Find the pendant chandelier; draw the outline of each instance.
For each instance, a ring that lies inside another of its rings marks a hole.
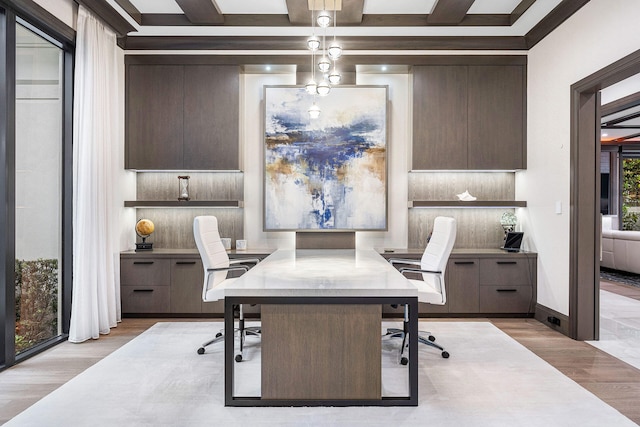
[[[305,85],[305,89],[313,98],[313,103],[309,110],[309,114],[311,118],[319,118],[320,110],[315,101],[315,96],[326,96],[330,93],[332,85],[336,85],[340,83],[341,77],[337,67],[337,61],[342,55],[343,51],[341,46],[336,39],[336,28],[337,24],[336,13],[337,6],[335,0],[333,0],[333,19],[330,13],[326,8],[326,0],[323,0],[323,7],[314,20],[315,0],[314,0],[311,12],[312,35],[307,40],[306,44],[309,51],[311,51],[311,67],[312,75],[310,81]],[[326,37],[326,30],[333,24],[334,29],[333,40],[329,46],[327,46]],[[315,23],[323,29],[322,40],[315,33]],[[322,49],[320,58],[316,64],[316,53]],[[316,79],[316,68],[320,74],[319,83]]]

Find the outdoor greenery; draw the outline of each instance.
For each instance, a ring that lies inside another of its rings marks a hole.
[[[640,206],[640,159],[630,158],[623,159],[623,189],[622,193],[623,201],[623,230],[635,230],[640,231],[640,216],[638,212],[635,208]]]
[[[58,261],[54,259],[39,259],[34,261],[16,260],[15,268],[16,276],[15,283],[16,307],[16,325],[15,336],[16,354],[35,345],[58,335]]]

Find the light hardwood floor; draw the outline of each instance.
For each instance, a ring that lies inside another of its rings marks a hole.
[[[488,319],[496,326],[566,375],[635,422],[640,424],[640,406],[636,403],[640,392],[640,370],[633,367],[584,342],[575,341],[556,332],[533,319]],[[159,320],[167,319],[125,319],[110,334],[97,340],[79,344],[64,343],[0,373],[0,424],[4,423],[40,399],[135,337]],[[604,289],[640,299],[640,289],[612,284],[605,284]],[[184,319],[191,322],[195,319]]]

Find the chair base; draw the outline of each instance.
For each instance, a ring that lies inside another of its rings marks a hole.
[[[402,345],[400,351],[400,363],[405,366],[408,362],[408,358],[404,355],[405,351],[409,344],[406,339],[407,335],[404,330],[396,328],[388,328],[385,336],[393,338],[402,338]],[[434,342],[436,338],[428,332],[423,331],[419,331],[418,342],[437,349],[441,351],[441,356],[444,358],[449,358],[450,354],[441,346]]]
[[[240,333],[241,337],[240,352],[236,354],[234,358],[236,362],[241,362],[243,359],[244,341],[247,336],[252,336],[261,337],[261,327],[247,327],[242,329],[238,328],[235,328],[234,331]],[[198,348],[197,353],[200,355],[204,354],[206,350],[206,347],[215,343],[224,341],[224,335],[222,331],[221,331],[216,334],[214,338],[202,344],[200,348]]]

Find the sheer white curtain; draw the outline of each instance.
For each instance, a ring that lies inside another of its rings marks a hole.
[[[104,25],[88,10],[80,5],[78,15],[75,65],[73,154],[74,158],[73,269],[73,283],[72,308],[69,341],[80,342],[109,333],[110,328],[116,326],[121,317],[119,283],[118,247],[119,237],[117,198],[119,125],[118,102],[119,79],[116,34]]]

